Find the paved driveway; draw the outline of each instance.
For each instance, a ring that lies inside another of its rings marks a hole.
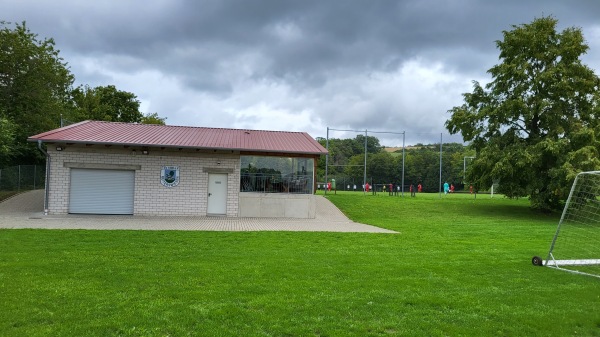
[[[342,232],[397,233],[393,231],[373,226],[356,223],[350,220],[328,200],[321,196],[317,196],[316,219],[262,218],[193,217],[131,216],[91,215],[43,215],[43,208],[44,190],[36,190],[20,194],[0,203],[0,228],[35,228],[58,229],[85,229],[108,230],[122,229],[137,230],[193,230],[216,231],[309,231]]]

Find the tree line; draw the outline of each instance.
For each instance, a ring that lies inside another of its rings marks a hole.
[[[402,172],[404,171],[404,186],[421,184],[425,192],[439,192],[440,178],[440,144],[421,144],[405,147],[403,162],[402,150],[397,150],[393,152],[386,151],[384,146],[380,145],[379,138],[367,136],[367,181],[371,184],[402,184]],[[329,139],[328,145],[329,153],[329,158],[321,157],[318,162],[317,169],[317,175],[319,182],[325,183],[325,169],[327,161],[327,180],[336,179],[336,183],[356,184],[361,190],[364,178],[365,148],[365,135],[359,135],[352,139]],[[459,143],[444,143],[442,147],[441,177],[443,182],[453,184],[459,189],[469,182],[464,180],[465,157],[473,157],[475,152],[469,147]],[[322,146],[327,146],[327,140],[323,138],[316,138]]]
[[[57,128],[66,123],[72,123],[90,119],[104,121],[164,124],[166,118],[159,117],[157,113],[144,115],[140,110],[140,103],[135,94],[117,89],[114,85],[92,87],[85,85],[74,87],[75,77],[71,72],[66,61],[62,58],[52,38],[40,38],[28,29],[25,22],[13,25],[4,21],[0,22],[0,168],[16,165],[43,163],[45,159],[36,148],[36,144],[32,144],[26,141],[29,136]]]

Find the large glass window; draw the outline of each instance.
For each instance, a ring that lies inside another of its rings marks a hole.
[[[260,156],[241,156],[241,167],[240,192],[284,193],[313,194],[313,178],[314,158],[288,157]]]

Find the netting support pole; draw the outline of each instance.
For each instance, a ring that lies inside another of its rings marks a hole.
[[[365,129],[365,142],[364,147],[365,145],[364,164],[364,168],[363,185],[363,189],[364,195],[366,195],[366,191],[367,175],[367,129]]]
[[[442,195],[442,154],[443,146],[442,148],[443,140],[443,133],[441,133],[440,136],[440,161],[439,180],[439,196],[441,199]]]
[[[328,180],[328,168],[329,150],[329,127],[327,127],[326,146],[326,148],[328,152],[326,155],[326,159],[325,178],[325,185],[326,187],[327,186]],[[324,189],[324,193],[326,196],[327,192],[327,188],[325,187]]]
[[[401,196],[404,197],[404,186],[405,180],[404,182],[405,175],[404,177],[405,169],[405,131],[401,134],[403,134],[403,138],[402,155],[402,191]]]

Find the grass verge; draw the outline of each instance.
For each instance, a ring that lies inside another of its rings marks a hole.
[[[0,202],[9,198],[19,193],[18,191],[0,191]]]

